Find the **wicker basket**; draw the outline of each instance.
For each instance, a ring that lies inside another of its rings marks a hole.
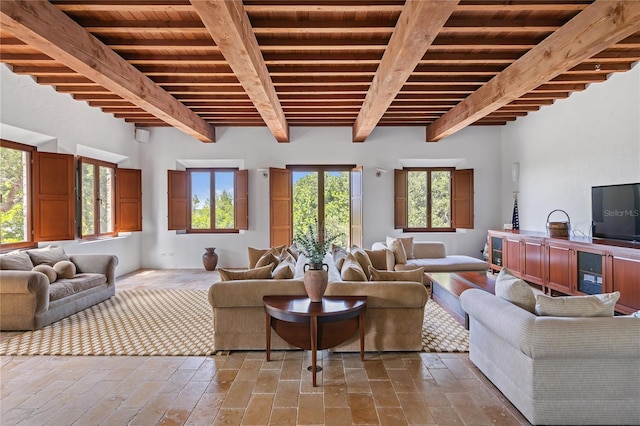
[[[547,224],[546,224],[548,235],[551,237],[569,237],[570,219],[568,214],[563,210],[557,209],[550,212],[547,218]],[[550,216],[555,212],[561,212],[565,214],[567,218],[566,222],[549,222]]]

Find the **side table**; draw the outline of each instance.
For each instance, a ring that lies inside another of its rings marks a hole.
[[[364,361],[364,316],[367,300],[367,296],[325,296],[321,302],[311,302],[309,298],[304,296],[264,296],[263,301],[266,314],[266,347],[267,361],[270,361],[271,333],[271,327],[286,341],[295,346],[312,352],[312,362],[311,371],[313,375],[313,386],[316,386],[317,358],[317,350],[327,349],[344,342],[359,329],[360,333],[360,356]]]

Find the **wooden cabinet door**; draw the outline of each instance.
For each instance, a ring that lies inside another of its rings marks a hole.
[[[523,272],[523,278],[527,281],[542,285],[544,281],[544,249],[543,240],[539,239],[531,239],[527,238],[522,241],[523,259],[522,263],[524,264]]]
[[[629,314],[634,312],[640,310],[640,254],[624,250],[615,251],[608,257],[607,274],[607,291],[620,291],[620,298],[616,306],[616,310],[622,313]]]
[[[548,241],[546,245],[545,263],[546,267],[546,275],[545,286],[567,294],[573,293],[574,283],[573,273],[575,261],[575,252],[570,245],[560,244],[554,242]]]
[[[521,248],[521,243],[520,238],[508,237],[505,240],[506,246],[506,250],[503,251],[503,255],[506,252],[505,266],[515,275],[521,277],[523,268],[522,269],[521,255],[522,257]]]

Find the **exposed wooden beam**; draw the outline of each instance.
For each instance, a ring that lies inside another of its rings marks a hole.
[[[284,112],[281,106],[266,65],[261,53],[256,37],[252,30],[250,22],[241,0],[213,1],[190,0],[217,45],[272,133],[279,142],[289,142],[289,131]]]
[[[640,30],[640,1],[623,1],[597,0],[559,29],[447,113],[427,127],[426,136],[427,141],[437,141],[452,134],[484,117],[503,106],[536,88],[621,40]]]
[[[353,126],[353,142],[363,142],[368,137],[402,88],[453,11],[458,3],[458,0],[408,0],[404,6],[369,89],[362,107]]]
[[[44,52],[61,63],[173,126],[202,141],[211,142],[215,141],[215,132],[212,127],[166,92],[90,34],[65,14],[47,1],[24,1],[2,0],[0,4],[0,13],[2,17],[3,31],[7,31],[32,46]]]

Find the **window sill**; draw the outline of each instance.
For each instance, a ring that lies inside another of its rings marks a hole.
[[[84,239],[78,240],[78,244],[90,244],[107,241],[111,241],[116,240],[129,238],[132,234],[130,233],[120,233],[120,234],[116,236],[112,236],[100,237],[89,239]]]

